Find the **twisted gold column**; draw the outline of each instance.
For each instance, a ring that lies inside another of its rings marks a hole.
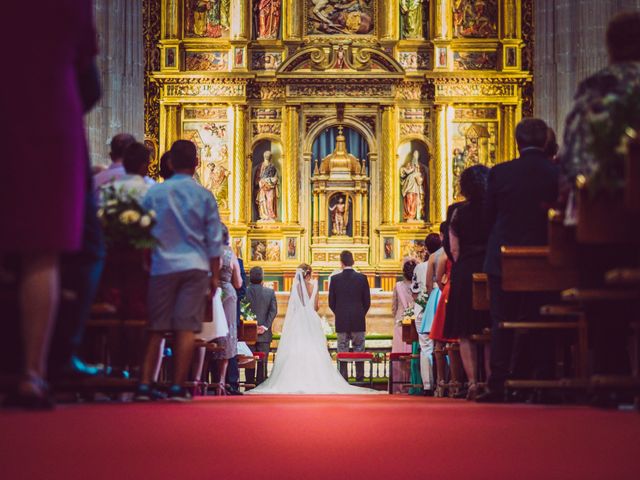
[[[285,178],[284,193],[285,203],[285,216],[284,221],[291,223],[298,223],[298,205],[299,187],[298,183],[299,127],[299,106],[287,106],[284,108],[285,142],[285,152],[283,170],[283,175]]]
[[[434,105],[435,115],[435,131],[437,132],[435,136],[435,150],[433,158],[434,162],[434,213],[431,217],[436,224],[442,221],[446,218],[446,211],[448,203],[447,192],[447,137],[446,110],[443,105]]]
[[[381,147],[382,161],[382,182],[383,186],[382,207],[382,223],[392,223],[394,220],[394,213],[396,204],[395,199],[395,188],[394,181],[395,177],[396,139],[396,129],[397,123],[396,114],[396,110],[394,106],[384,106],[382,114],[382,143]]]
[[[246,165],[247,157],[245,153],[246,105],[234,105],[234,140],[233,159],[232,174],[233,190],[232,215],[233,223],[238,224],[246,223],[247,220],[246,215],[245,189],[246,183]]]

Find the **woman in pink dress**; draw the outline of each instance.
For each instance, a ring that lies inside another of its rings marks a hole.
[[[84,81],[95,73],[93,59],[96,52],[96,41],[92,18],[92,3],[85,0],[67,0],[60,2],[33,0],[27,5],[16,1],[3,4],[4,24],[0,36],[3,44],[7,45],[20,38],[20,48],[5,49],[3,61],[12,68],[12,75],[3,75],[0,81],[0,109],[5,120],[2,131],[2,174],[0,178],[0,265],[11,258],[17,259],[19,266],[18,300],[20,308],[23,360],[23,376],[8,403],[24,407],[43,408],[50,406],[45,382],[47,353],[59,299],[59,260],[61,253],[77,251],[81,246],[85,194],[89,167],[83,122],[86,94]],[[30,16],[28,29],[33,34],[25,35],[25,15],[28,11],[37,13]],[[16,87],[21,92],[28,92],[28,98],[17,93]]]
[[[402,321],[403,315],[406,309],[415,305],[415,296],[412,290],[412,281],[414,272],[416,265],[416,261],[412,259],[407,259],[403,265],[403,280],[397,283],[394,288],[392,300],[392,311],[394,319],[394,327],[392,345],[392,353],[412,353],[412,345],[404,342],[402,338]],[[403,382],[408,382],[410,377],[410,364],[406,362],[393,364],[393,377],[394,381]],[[393,393],[401,393],[402,389],[402,385],[393,385]]]

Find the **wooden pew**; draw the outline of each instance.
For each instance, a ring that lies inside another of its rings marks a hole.
[[[243,341],[249,345],[256,345],[258,338],[258,323],[255,321],[244,320],[241,323],[238,330],[238,340]]]
[[[472,277],[472,308],[477,311],[488,311],[490,307],[490,303],[488,280],[487,274],[483,273],[474,273]]]
[[[548,258],[550,264],[555,267],[576,267],[579,261],[578,254],[578,245],[576,237],[576,226],[564,226],[564,217],[563,213],[557,210],[549,209],[548,234],[549,251]]]
[[[503,246],[501,250],[502,256],[502,284],[505,291],[534,292],[558,292],[578,284],[579,276],[577,269],[569,267],[555,267],[551,265],[548,258],[549,254],[549,246]]]
[[[402,322],[402,338],[403,342],[409,344],[413,344],[413,342],[417,342],[419,339],[416,327],[415,318],[409,323]]]

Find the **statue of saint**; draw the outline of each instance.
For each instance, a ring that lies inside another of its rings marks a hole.
[[[423,168],[419,162],[419,152],[414,150],[411,157],[400,170],[401,192],[403,199],[403,217],[405,221],[422,220],[424,203],[424,188],[425,176],[423,172]]]
[[[340,196],[336,203],[332,206],[329,209],[332,219],[332,235],[347,235],[347,230],[349,215],[349,207],[350,201],[348,196],[345,203],[345,197]]]
[[[256,0],[254,4],[254,10],[257,39],[277,39],[280,26],[280,14],[281,0]]]
[[[400,8],[402,23],[402,39],[424,39],[423,26],[423,0],[400,0]]]
[[[276,221],[277,217],[279,190],[279,185],[278,172],[275,166],[271,161],[271,151],[268,150],[264,152],[263,161],[256,171],[255,184],[257,189],[256,202],[258,209],[259,221],[266,221],[271,222]]]

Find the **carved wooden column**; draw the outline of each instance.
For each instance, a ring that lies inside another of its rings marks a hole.
[[[177,104],[167,104],[165,103],[161,105],[160,114],[160,151],[163,152],[168,151],[175,140],[176,141],[180,136],[180,116],[179,112],[180,106]]]
[[[244,41],[249,40],[249,11],[251,0],[234,0],[230,2],[231,4],[231,39]]]
[[[396,210],[395,186],[396,148],[396,136],[397,118],[395,106],[384,106],[382,114],[382,143],[381,147],[382,161],[382,182],[383,186],[382,205],[382,223],[394,223],[394,213]]]
[[[515,133],[517,110],[517,105],[504,105],[501,107],[502,111],[502,121],[501,125],[502,133],[502,149],[501,147],[502,158],[497,159],[502,162],[509,161],[517,156],[517,152],[515,138]]]
[[[449,203],[447,183],[448,185],[447,149],[447,127],[446,108],[443,104],[434,105],[435,131],[436,133],[434,137],[435,143],[435,154],[433,158],[434,164],[434,209],[433,222],[438,223],[446,219],[446,210]]]
[[[449,0],[434,0],[434,17],[435,21],[433,27],[433,37],[439,39],[444,39],[451,38],[452,34],[451,29],[451,5]]]
[[[302,40],[302,18],[303,10],[301,2],[304,0],[282,0],[282,13],[281,20],[282,24],[283,40],[299,41]]]
[[[396,0],[384,0],[382,3],[382,14],[378,18],[382,20],[381,24],[382,30],[381,40],[386,41],[394,41],[399,39],[399,2]]]
[[[285,214],[283,220],[288,223],[298,223],[299,219],[298,197],[299,193],[298,179],[299,175],[298,169],[299,147],[299,132],[300,110],[298,106],[286,106],[283,113],[285,132],[285,149],[283,167],[283,177],[285,181],[283,186],[284,206],[284,210]]]
[[[232,219],[233,223],[238,224],[246,223],[247,219],[246,210],[246,163],[248,160],[245,152],[246,116],[246,105],[235,105],[233,109],[234,116],[233,117],[234,127],[233,131],[234,139],[233,154],[232,177]]]
[[[503,0],[502,29],[502,37],[508,39],[515,39],[520,37],[521,12],[520,11],[521,2],[514,0]]]
[[[178,39],[180,30],[179,28],[180,24],[181,10],[178,0],[163,0],[162,7],[161,38],[162,39]]]
[[[361,235],[363,239],[363,243],[368,243],[369,234],[368,229],[369,225],[369,221],[368,217],[369,213],[368,202],[369,202],[368,197],[368,191],[365,189],[363,193],[362,206],[362,218],[361,231]]]

